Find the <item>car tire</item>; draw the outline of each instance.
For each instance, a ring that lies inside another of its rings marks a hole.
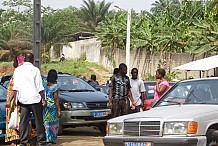
[[[63,125],[59,125],[58,134],[59,136],[63,134],[64,126]]]
[[[205,146],[218,146],[218,130],[214,129],[209,129],[207,132],[206,136],[207,138],[207,145]]]
[[[106,134],[106,125],[108,124],[105,123],[101,123],[103,124],[99,124],[98,127],[99,130],[104,137]]]

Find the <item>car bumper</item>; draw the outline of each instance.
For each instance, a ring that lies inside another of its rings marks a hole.
[[[142,144],[138,146],[206,146],[206,138],[205,136],[191,137],[119,137],[105,136],[103,139],[104,145],[107,146],[125,146],[125,142],[148,142],[144,145]]]
[[[3,130],[1,126],[0,131],[0,140],[3,140],[5,137],[5,132],[6,134],[5,128],[4,126]]]
[[[73,126],[80,125],[92,125],[100,123],[104,123],[107,122],[108,119],[110,119],[111,111],[110,109],[102,109],[100,110],[83,110],[67,111],[62,111],[62,116],[60,120],[60,124],[63,125],[75,125]],[[100,117],[93,117],[92,114],[94,112],[106,112],[106,116]]]

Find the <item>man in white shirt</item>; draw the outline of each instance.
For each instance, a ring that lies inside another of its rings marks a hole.
[[[16,95],[17,91],[18,93],[18,102],[20,106],[21,110],[20,123],[20,129],[19,133],[20,139],[20,146],[26,146],[29,140],[29,130],[30,112],[33,112],[35,120],[37,135],[37,140],[40,146],[46,145],[45,129],[43,123],[43,106],[46,106],[46,101],[43,92],[44,88],[43,88],[41,75],[39,69],[34,66],[33,63],[34,59],[34,55],[31,53],[26,53],[24,57],[25,57],[24,64],[15,69],[14,74],[14,84],[13,89]]]
[[[131,90],[132,94],[135,104],[136,107],[135,110],[131,110],[131,113],[137,112],[141,112],[139,111],[142,110],[144,103],[144,101],[146,98],[144,82],[140,79],[138,77],[138,70],[137,68],[133,68],[131,71],[132,77],[130,80]]]

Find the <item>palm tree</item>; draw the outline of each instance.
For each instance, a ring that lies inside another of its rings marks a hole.
[[[127,20],[126,13],[121,11],[117,13],[115,13],[115,14],[112,18],[106,17],[105,21],[102,21],[100,24],[100,31],[96,33],[96,35],[101,42],[107,57],[108,57],[111,62],[112,60],[112,62],[115,67],[114,57],[115,49],[123,49],[125,48],[126,30]]]
[[[192,25],[189,29],[189,41],[187,47],[187,52],[192,52],[196,54],[196,55],[200,55],[204,54],[204,56],[206,56],[217,53],[218,51],[218,18],[218,13],[217,9],[218,5],[218,1],[217,0],[213,2],[208,1],[205,5],[202,6],[202,15],[201,19],[195,19],[193,22],[193,27]]]
[[[92,32],[96,32],[99,22],[100,22],[105,19],[105,16],[109,13],[109,9],[112,3],[105,3],[105,0],[104,0],[100,2],[99,1],[95,3],[95,1],[93,0],[83,0],[83,4],[80,10],[81,10],[81,14],[83,21],[85,25],[84,26],[85,28]]]
[[[30,50],[32,47],[32,41],[30,36],[32,35],[24,29],[23,29],[15,24],[8,24],[8,25],[2,28],[1,27],[0,34],[0,48],[4,50],[10,50],[10,54],[13,55],[13,54],[22,53],[19,51],[26,50]]]

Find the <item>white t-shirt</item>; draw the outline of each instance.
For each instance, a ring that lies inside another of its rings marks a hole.
[[[32,63],[28,62],[24,62],[24,64],[20,66],[15,69],[13,77],[14,79],[14,83],[13,90],[19,91],[18,92],[18,101],[23,104],[31,104],[38,103],[41,101],[41,97],[39,93],[39,92],[44,90],[44,88],[42,84],[42,80],[40,72],[38,68],[34,66],[33,65]]]
[[[137,106],[141,105],[141,101],[142,102],[140,98],[141,97],[141,93],[146,91],[144,85],[144,83],[141,79],[137,78],[138,79],[130,79],[131,90],[134,101],[136,106]],[[131,102],[130,105],[132,105]]]

